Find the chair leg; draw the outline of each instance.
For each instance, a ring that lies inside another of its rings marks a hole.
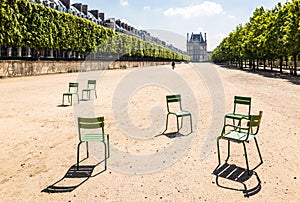
[[[263,163],[263,161],[260,151],[257,140],[254,136],[254,138],[258,152],[260,158],[260,162],[258,166],[257,167]]]
[[[107,147],[105,142],[103,142],[104,146],[104,157],[105,167],[105,171],[107,168]]]
[[[76,93],[78,104],[79,102],[79,95],[80,94]]]
[[[222,125],[226,125],[226,115],[224,118],[224,124]]]
[[[82,99],[84,99],[84,95],[86,95],[86,99],[89,99],[88,91],[85,89],[86,90],[82,90]]]
[[[69,95],[68,98],[70,104],[72,107],[72,103],[73,99],[72,95]],[[71,96],[71,100],[70,98]]]
[[[228,139],[228,146],[227,157],[225,161],[227,163],[229,159],[230,155],[230,141]]]
[[[111,157],[110,156],[110,151],[109,140],[109,136],[107,134],[107,151],[108,155],[107,158]]]
[[[79,170],[79,156],[80,152],[79,149],[80,151],[80,146],[82,142],[79,142],[78,146],[77,147],[77,170]]]
[[[95,94],[95,98],[97,98],[97,95],[96,90],[94,90]]]
[[[247,169],[248,175],[250,175],[249,166],[247,154],[245,142],[242,142],[243,144],[245,156]]]
[[[168,119],[170,114],[167,114],[166,123],[166,127],[164,131],[163,130],[163,134],[166,130],[167,132],[168,126]]]
[[[181,129],[183,126],[183,117],[181,117],[181,124],[179,129]]]
[[[179,127],[179,123],[178,118],[180,117],[176,116],[177,122],[177,132],[179,132],[180,128]]]
[[[82,90],[82,100],[84,100],[84,90]]]
[[[64,105],[64,96],[63,94],[62,101],[62,105]]]
[[[86,142],[86,146],[87,158],[89,158],[88,143],[89,142]]]
[[[191,130],[191,134],[193,132],[192,123],[192,116],[190,114],[190,122]]]
[[[217,144],[218,158],[218,166],[217,167],[221,165],[220,155],[220,151],[219,144],[220,137],[218,137],[217,140]]]

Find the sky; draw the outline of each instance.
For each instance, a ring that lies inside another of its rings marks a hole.
[[[266,9],[271,9],[279,2],[284,4],[287,0],[205,0],[119,0],[71,0],[71,4],[76,3],[80,3],[87,4],[89,10],[96,9],[105,13],[105,19],[112,18],[119,19],[136,28],[149,31],[151,35],[156,36],[180,49],[186,50],[186,45],[187,33],[202,34],[206,33],[208,51],[213,51],[219,44],[230,32],[234,31],[237,25],[247,23],[252,15],[255,9],[262,6]]]

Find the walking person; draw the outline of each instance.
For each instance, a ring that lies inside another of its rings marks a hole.
[[[176,62],[172,61],[172,69],[175,69],[175,63]]]

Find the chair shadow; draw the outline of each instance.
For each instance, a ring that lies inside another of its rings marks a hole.
[[[165,136],[171,139],[180,137],[187,136],[190,134],[192,133],[190,133],[185,135],[179,132],[171,132],[167,133],[163,132],[163,133],[156,135],[155,137],[161,136]]]
[[[61,104],[56,106],[59,107],[68,107],[73,105],[69,105]]]
[[[89,98],[85,99],[80,99],[80,101],[90,101],[92,99],[87,99]]]
[[[258,175],[255,171],[252,170],[248,171],[250,172],[248,175],[247,169],[239,167],[233,164],[224,163],[223,165],[219,166],[214,170],[212,174],[216,175],[216,183],[219,187],[232,190],[238,191],[242,191],[244,195],[244,197],[249,197],[254,195],[258,193],[261,189],[261,181]],[[221,178],[234,182],[240,183],[243,185],[244,189],[235,188],[235,187],[227,185],[228,186],[222,185],[219,182],[219,178]],[[257,184],[249,188],[247,187],[246,183],[251,180],[255,180],[257,182],[251,184]],[[254,177],[255,175],[256,179],[252,177]]]
[[[95,167],[99,165],[102,161],[94,165],[79,165],[79,169],[77,169],[77,165],[75,164],[70,167],[65,175],[60,179],[51,185],[50,185],[41,191],[41,192],[50,193],[58,193],[71,192],[86,182],[90,177],[94,177],[106,171],[106,168],[105,168],[99,172],[93,175],[92,175],[95,168]],[[84,158],[81,162],[85,160]],[[65,185],[68,184],[70,185]]]

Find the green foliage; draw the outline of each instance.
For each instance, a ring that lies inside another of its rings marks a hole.
[[[29,47],[36,50],[49,49],[60,51],[73,51],[87,54],[91,52],[95,52],[109,54],[114,54],[139,57],[146,57],[166,59],[182,59],[189,60],[188,56],[180,54],[158,45],[144,41],[136,37],[123,34],[116,34],[113,30],[96,24],[86,19],[80,18],[67,13],[57,11],[39,4],[33,3],[26,0],[0,0],[0,45],[6,47]]]
[[[96,52],[100,53],[111,54],[116,54],[120,56],[124,56],[144,58],[153,58],[181,60],[189,60],[189,57],[187,56],[171,50],[162,46],[142,40],[136,37],[120,33],[117,33],[116,35],[103,41],[97,48]]]
[[[272,10],[266,10],[262,7],[255,10],[252,17],[248,20],[250,21],[243,26],[237,26],[236,30],[232,32],[225,38],[222,41],[219,45],[213,52],[211,58],[216,62],[236,61],[241,59],[248,60],[265,60],[272,59],[270,60],[278,59],[282,61],[282,58],[287,58],[291,56],[294,58],[298,56],[300,49],[300,0],[293,0],[288,2],[283,6],[279,2]]]

